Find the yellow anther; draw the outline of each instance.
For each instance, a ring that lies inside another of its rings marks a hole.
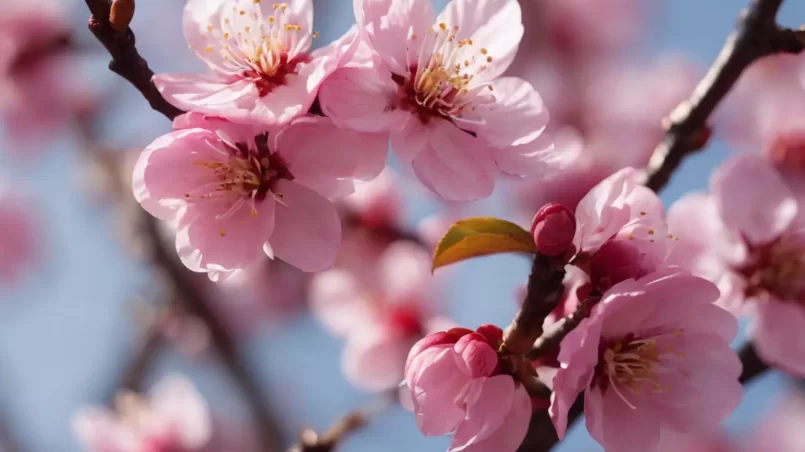
[[[205,49],[206,52],[210,53],[212,52],[212,48],[210,46],[206,46]]]
[[[319,33],[318,32],[314,32],[312,35],[312,36],[314,39],[319,37]]]
[[[208,25],[207,28],[208,31],[211,32],[215,29],[214,28],[213,25]]]
[[[226,232],[222,229],[218,231],[218,235],[221,237],[225,237],[226,236]]]
[[[487,57],[487,62],[491,63],[493,60],[494,59],[490,56]]]
[[[649,229],[648,232],[649,235],[653,235],[655,232],[655,230],[653,229]]]
[[[482,48],[480,51],[481,53],[485,55],[488,54],[488,50],[486,48]]]
[[[439,26],[442,30],[446,30],[446,24],[442,22],[442,23],[439,24]]]
[[[240,10],[239,13],[241,15],[245,15],[246,13],[246,11],[244,10]]]

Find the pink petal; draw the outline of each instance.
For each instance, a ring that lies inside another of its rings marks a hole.
[[[454,348],[457,354],[456,357],[458,364],[462,371],[472,378],[489,377],[497,367],[498,361],[497,351],[488,344],[483,336],[477,333],[473,333],[460,338]]]
[[[192,129],[172,132],[157,139],[146,148],[138,159],[133,171],[132,186],[135,198],[149,213],[161,219],[169,221],[175,218],[179,209],[186,204],[186,194],[193,193],[201,186],[213,181],[214,175],[210,170],[193,163],[200,161],[220,162],[227,160],[227,155],[222,151],[218,152],[206,143],[210,142],[215,143],[218,139],[212,132],[200,129]]]
[[[668,213],[668,224],[670,233],[679,238],[669,259],[669,263],[689,268],[697,274],[707,277],[724,273],[727,264],[740,264],[746,257],[747,251],[742,239],[735,231],[729,230],[720,217],[715,200],[712,196],[700,193],[694,193],[685,196],[672,205]]]
[[[429,253],[419,245],[409,242],[399,241],[390,245],[382,255],[378,263],[380,278],[380,283],[387,297],[393,300],[419,300],[427,293],[428,286],[432,283],[431,260]]]
[[[437,19],[437,22],[444,22],[451,26],[459,26],[456,39],[472,39],[477,46],[488,49],[489,54],[493,59],[486,70],[480,73],[478,78],[484,80],[491,80],[503,74],[512,62],[515,56],[524,31],[519,3],[515,0],[451,0]]]
[[[526,81],[516,77],[502,77],[492,82],[493,94],[496,100],[494,103],[478,106],[475,112],[483,120],[482,124],[471,129],[492,145],[500,148],[521,145],[529,143],[540,137],[548,123],[549,118],[548,111],[536,90]]]
[[[347,341],[342,358],[342,367],[344,374],[351,383],[362,390],[370,392],[378,392],[392,389],[398,386],[403,379],[405,362],[412,341],[394,334],[391,330],[378,327],[365,327],[361,329],[353,330]]]
[[[179,431],[175,433],[180,437],[181,445],[189,449],[196,449],[207,445],[212,437],[212,421],[208,405],[202,396],[187,378],[175,375],[164,378],[153,390],[151,397],[152,401],[151,406],[167,425],[169,424]]]
[[[177,73],[162,73],[154,76],[153,81],[165,99],[178,108],[185,110],[192,110],[210,114],[223,116],[233,119],[243,119],[248,118],[250,109],[260,97],[253,82],[245,79],[227,79],[219,75],[211,74]]]
[[[371,307],[371,300],[367,299],[361,291],[360,283],[353,274],[341,269],[332,269],[314,276],[308,288],[308,301],[312,312],[319,321],[335,335],[344,336],[359,326],[368,324],[373,321],[373,311]]]
[[[413,392],[416,421],[422,433],[427,436],[439,436],[454,431],[459,424],[465,417],[465,411],[456,404],[461,402],[460,396],[471,381],[459,369],[454,358],[455,352],[450,347],[440,351],[431,361],[417,365],[414,361],[413,366],[418,369],[418,378],[411,374],[411,368],[406,375],[406,379]]]
[[[408,75],[407,54],[408,39],[411,34],[424,34],[425,29],[432,26],[435,15],[430,0],[352,0],[358,26],[362,28],[371,47],[382,59],[390,71],[399,75]]]
[[[401,125],[401,131],[391,134],[391,147],[398,159],[404,164],[410,164],[418,155],[426,150],[428,145],[429,132],[427,126],[422,123],[419,119],[413,116],[409,116],[408,120]]]
[[[397,130],[403,126],[410,115],[407,111],[394,108],[397,87],[386,72],[386,78],[381,75],[379,68],[372,66],[370,67],[352,67],[342,68],[333,73],[323,84],[319,91],[319,100],[323,111],[337,126],[363,132],[385,132]]]
[[[306,117],[296,120],[275,136],[275,147],[286,163],[295,181],[317,191],[321,195],[330,198],[341,197],[350,194],[354,191],[353,178],[368,180],[375,178],[384,169],[388,148],[388,134],[360,133],[335,127],[329,119],[322,117]]]
[[[473,443],[463,448],[453,448],[452,443],[449,452],[455,452],[459,451],[468,452],[489,452],[512,451],[516,450],[521,444],[525,438],[530,422],[532,411],[532,406],[531,399],[523,386],[519,385],[515,390],[514,398],[511,409],[503,420],[502,424],[496,431],[486,438]]]
[[[488,379],[484,382],[480,393],[476,402],[468,407],[466,418],[457,428],[449,450],[454,451],[460,451],[494,434],[503,424],[507,415],[512,409],[516,390],[513,378],[508,375],[498,375]]]
[[[446,121],[438,120],[428,126],[430,134],[425,149],[413,160],[413,167],[420,181],[432,191],[446,199],[457,201],[467,201],[485,198],[491,195],[494,189],[493,173],[495,169],[492,159],[492,151],[475,138]]]
[[[643,452],[656,449],[660,439],[661,421],[652,410],[631,409],[613,390],[588,389],[585,393],[585,411],[587,428],[591,436],[603,446],[607,451],[618,452]]]
[[[805,323],[805,309],[796,301],[779,300],[769,299],[757,305],[757,318],[750,328],[750,334],[760,357],[771,365],[778,366],[794,376],[805,376],[805,338],[802,333]]]
[[[714,173],[711,183],[711,189],[722,217],[727,225],[742,232],[752,244],[759,245],[765,244],[781,235],[789,226],[797,214],[797,204],[790,191],[785,185],[781,178],[767,162],[759,157],[749,156],[742,156],[731,159]]]
[[[229,272],[233,270],[245,268],[259,261],[263,254],[263,245],[272,235],[275,225],[275,209],[273,200],[268,199],[256,205],[257,215],[253,215],[248,205],[243,206],[228,217],[216,219],[220,216],[226,214],[230,206],[220,202],[204,202],[188,206],[181,219],[177,229],[176,244],[177,250],[182,261],[190,270],[203,272],[218,271]]]
[[[276,225],[270,243],[277,257],[306,272],[317,272],[329,268],[335,260],[341,240],[341,224],[337,213],[331,202],[314,191],[295,182],[280,180],[276,186],[276,193],[282,194],[282,204],[276,204]]]
[[[211,25],[216,28],[220,28],[222,24],[224,11],[228,6],[223,2],[211,0],[188,0],[184,8],[183,21],[183,29],[185,38],[195,54],[212,69],[224,72],[226,66],[221,55],[221,42],[215,39],[206,39],[209,32],[207,27]],[[212,50],[208,52],[204,50],[208,45]]]

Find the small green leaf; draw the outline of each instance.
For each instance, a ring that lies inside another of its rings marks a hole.
[[[537,251],[531,234],[518,225],[505,220],[489,217],[462,219],[451,226],[438,244],[434,254],[432,270],[447,265],[474,257],[502,253],[512,253],[517,252],[536,253]]]

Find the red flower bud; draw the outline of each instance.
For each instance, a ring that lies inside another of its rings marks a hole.
[[[560,255],[566,251],[568,247],[572,244],[576,229],[576,222],[574,214],[569,208],[557,203],[548,203],[540,209],[534,218],[531,230],[538,252],[548,256],[556,256]]]

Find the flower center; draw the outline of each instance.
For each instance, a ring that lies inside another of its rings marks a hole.
[[[640,395],[646,384],[652,393],[663,393],[671,390],[671,384],[661,382],[661,375],[668,370],[668,358],[673,356],[684,358],[685,354],[681,352],[677,352],[667,339],[677,338],[683,334],[683,330],[676,330],[668,335],[647,339],[632,339],[628,338],[609,345],[602,345],[598,368],[596,369],[597,383],[605,387],[611,387],[622,400],[632,409],[636,408],[621,390],[626,389],[636,396]]]
[[[393,74],[392,78],[399,87],[400,107],[416,112],[425,123],[433,116],[448,118],[458,116],[474,110],[477,105],[494,102],[495,98],[488,92],[493,89],[488,83],[478,82],[476,77],[488,68],[493,59],[485,48],[477,49],[471,39],[457,39],[459,26],[449,27],[443,22],[434,27],[426,29],[423,35],[412,34],[408,41],[409,74]]]
[[[424,336],[424,334],[419,310],[416,306],[409,304],[403,304],[399,305],[393,305],[388,308],[386,315],[390,326],[394,329],[407,336]]]
[[[257,215],[256,204],[270,195],[278,202],[282,203],[282,194],[274,191],[274,187],[279,180],[285,179],[290,180],[294,179],[280,155],[276,153],[271,153],[268,147],[268,134],[263,134],[255,137],[254,146],[250,147],[246,144],[240,143],[226,147],[230,154],[227,161],[196,161],[195,165],[211,170],[213,174],[213,182],[204,185],[192,193],[185,194],[185,199],[190,202],[195,198],[204,199],[223,198],[233,202],[229,210],[217,218],[227,218],[236,212],[247,202],[251,199],[252,207],[252,215]]]
[[[276,87],[286,84],[288,76],[296,73],[298,64],[311,61],[311,56],[300,51],[310,45],[306,41],[309,31],[304,29],[301,25],[290,23],[288,19],[287,4],[273,4],[273,14],[263,20],[260,0],[252,2],[253,7],[251,11],[233,8],[231,16],[224,19],[220,30],[211,25],[206,28],[217,41],[222,43],[220,52],[227,70],[252,80],[255,84],[261,97],[269,94]],[[204,51],[213,52],[213,47],[207,46]]]
[[[780,167],[786,169],[805,169],[805,136],[801,133],[791,133],[789,134],[783,134],[776,138],[770,149],[770,157],[772,161]]]
[[[751,250],[750,263],[738,270],[747,280],[746,296],[750,297],[762,294],[768,294],[780,300],[787,301],[795,301],[805,304],[805,250],[802,246],[798,246],[786,243],[785,238],[771,244]]]

